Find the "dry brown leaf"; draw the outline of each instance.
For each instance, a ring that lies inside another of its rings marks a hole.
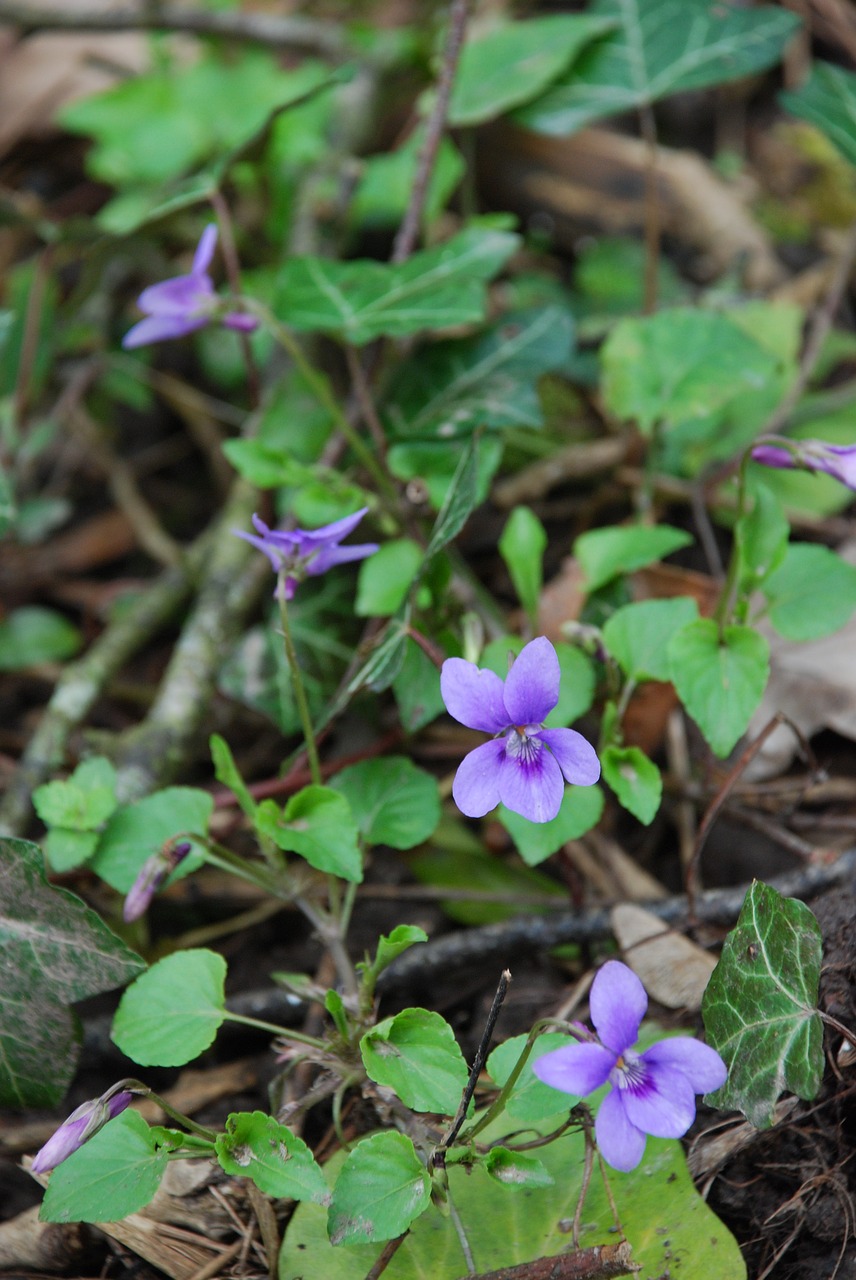
[[[626,962],[638,976],[651,996],[666,1007],[698,1010],[706,987],[717,961],[694,942],[674,930],[642,907],[627,902],[616,906],[611,913],[612,927]]]

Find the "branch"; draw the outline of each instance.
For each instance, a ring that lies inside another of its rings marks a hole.
[[[20,26],[24,35],[45,30],[133,31],[148,30],[187,32],[203,35],[216,35],[279,48],[287,48],[328,58],[335,61],[343,61],[352,52],[341,33],[329,24],[303,17],[229,11],[197,10],[170,4],[135,6],[111,10],[79,10],[75,8],[35,9],[16,0],[0,0],[0,24]]]
[[[632,1250],[628,1242],[622,1241],[616,1244],[591,1247],[548,1257],[470,1277],[469,1280],[608,1280],[612,1277],[621,1277],[634,1274],[641,1270],[640,1266],[632,1261]]]

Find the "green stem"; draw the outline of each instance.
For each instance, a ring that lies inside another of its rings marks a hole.
[[[227,1020],[266,1031],[289,1040],[293,1040],[324,1051],[326,1047],[322,1040],[305,1034],[289,1028],[285,1028],[249,1016],[241,1015],[225,1010],[225,1016]]]
[[[726,577],[714,616],[720,635],[733,618],[734,600],[738,585],[740,566],[740,556],[737,535],[738,524],[745,514],[746,496],[746,477],[748,464],[751,459],[751,448],[756,447],[753,441],[753,446],[745,451],[741,459],[737,475],[738,492],[736,506],[735,533]]]
[[[485,1113],[476,1123],[459,1134],[458,1141],[462,1144],[467,1144],[504,1111],[508,1099],[528,1059],[535,1041],[541,1033],[549,1028],[559,1028],[567,1031],[576,1038],[580,1038],[577,1029],[570,1024],[547,1018],[535,1023],[531,1031],[516,1063],[497,1097]]]
[[[279,575],[277,598],[285,650],[292,678],[295,701],[303,730],[310,772],[313,784],[319,787],[323,784],[315,734],[310,714],[304,685],[290,628],[286,599],[286,575],[282,570]]]
[[[379,492],[389,501],[395,502],[396,494],[393,486],[372,451],[356,430],[330,391],[325,379],[307,359],[301,347],[292,334],[267,307],[253,299],[240,299],[243,308],[257,315],[283,349],[289,354],[300,374],[320,404],[328,411],[355,454],[377,484]]]
[[[110,1092],[114,1093],[122,1089],[126,1089],[138,1096],[146,1097],[152,1100],[163,1112],[192,1133],[200,1136],[213,1145],[217,1136],[216,1132],[198,1124],[172,1106],[163,1098],[142,1082],[135,1079],[126,1079],[113,1086]]]

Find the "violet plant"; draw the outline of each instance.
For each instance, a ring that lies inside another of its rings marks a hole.
[[[537,379],[565,374],[573,344],[571,316],[561,306],[487,322],[487,285],[506,268],[519,238],[478,220],[447,241],[388,264],[295,255],[281,269],[276,301],[218,296],[210,273],[218,232],[205,226],[189,272],[143,290],[138,303],[145,316],[122,339],[126,350],[222,327],[273,338],[349,457],[336,468],[316,451],[306,464],[287,440],[248,433],[223,448],[245,479],[280,492],[281,529],[253,515],[254,531],[232,531],[267,557],[277,577],[274,621],[311,778],[283,803],[255,795],[222,737],[211,740],[215,776],[233,795],[257,847],[242,854],[209,834],[210,795],[177,787],[128,803],[107,760],[36,793],[59,871],[88,864],[125,897],[124,917],[145,949],[145,917],[157,891],[206,862],[301,910],[331,957],[336,979],[326,988],[304,973],[283,975],[283,986],[327,1015],[316,1035],[231,1012],[225,994],[226,962],[215,951],[193,947],[158,960],[127,989],[115,1018],[114,1040],[140,1066],[180,1066],[207,1050],[226,1019],[263,1029],[275,1039],[286,1085],[296,1065],[314,1068],[316,1084],[305,1097],[282,1097],[271,1111],[236,1112],[212,1129],[169,1109],[170,1125],[148,1127],[131,1104],[147,1086],[126,1080],[74,1111],[32,1161],[33,1172],[50,1175],[43,1213],[50,1221],[105,1220],[135,1212],[152,1198],[170,1159],[207,1158],[271,1196],[323,1215],[332,1247],[373,1244],[385,1251],[436,1205],[448,1204],[461,1237],[468,1184],[485,1177],[507,1194],[543,1195],[555,1222],[561,1187],[571,1186],[575,1244],[582,1242],[595,1152],[620,1175],[609,1184],[628,1236],[638,1188],[656,1182],[663,1207],[684,1167],[679,1142],[695,1119],[697,1093],[767,1124],[784,1081],[799,1097],[814,1098],[820,1085],[819,933],[803,905],[753,888],[704,1001],[709,1044],[687,1037],[650,1040],[643,985],[625,964],[609,959],[596,972],[589,1001],[596,1037],[578,1024],[544,1020],[509,1053],[488,1054],[493,1020],[471,1065],[448,1022],[435,1011],[412,1007],[381,1019],[378,994],[384,972],[427,935],[415,925],[399,925],[357,963],[348,944],[356,893],[373,846],[413,849],[433,837],[442,811],[437,779],[402,756],[340,768],[321,762],[320,732],[358,691],[391,689],[418,729],[441,713],[492,738],[463,755],[450,788],[459,813],[477,821],[497,810],[528,864],[540,862],[598,821],[601,777],[630,815],[649,824],[659,811],[663,783],[656,763],[626,737],[625,717],[640,685],[670,681],[715,756],[726,758],[745,733],[766,686],[770,646],[756,625],[765,615],[785,638],[810,638],[845,622],[856,603],[856,576],[826,547],[791,542],[784,506],[763,481],[764,469],[803,468],[854,486],[853,447],[759,436],[748,404],[752,436],[732,447],[720,361],[739,352],[746,404],[759,383],[777,394],[782,373],[736,314],[672,309],[614,324],[601,350],[602,401],[616,424],[630,420],[649,441],[645,497],[652,500],[660,460],[688,473],[699,434],[713,460],[721,433],[740,462],[732,491],[733,547],[714,617],[701,617],[694,598],[634,601],[630,576],[693,541],[684,530],[645,522],[592,530],[575,543],[587,593],[585,621],[561,644],[536,633],[546,534],[533,513],[515,507],[500,548],[530,623],[526,635],[496,638],[498,650],[520,647],[504,678],[488,663],[480,636],[503,631],[452,546],[500,465],[502,431],[542,420]],[[359,656],[320,715],[312,712],[295,620],[316,579],[341,568],[364,617],[381,620],[372,648]],[[356,1139],[336,1169],[322,1169],[293,1124],[312,1106],[327,1107],[340,1136],[344,1103],[360,1094],[381,1131]],[[341,348],[365,432],[295,335],[331,336]],[[466,126],[480,103],[480,77],[470,72],[450,118]],[[377,341],[389,366],[372,387],[360,350]],[[504,360],[503,381],[481,385],[474,406],[461,389]],[[598,748],[571,726],[598,706]],[[686,348],[696,352],[685,387],[674,376]],[[346,543],[364,518],[379,541]],[[316,520],[302,513],[317,493],[331,508]],[[582,41],[623,39],[611,21]],[[582,1099],[609,1085],[593,1119]],[[598,1205],[596,1242],[615,1224]],[[778,332],[761,303],[757,323]],[[411,701],[402,670],[420,684]],[[423,335],[467,333],[420,344]],[[770,1029],[792,1032],[780,1045]],[[781,42],[794,27],[784,14]],[[404,338],[415,351],[391,351]]]

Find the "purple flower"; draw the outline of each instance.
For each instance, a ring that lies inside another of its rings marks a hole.
[[[448,713],[465,726],[495,735],[493,740],[473,749],[460,764],[453,785],[453,796],[460,810],[469,817],[481,817],[501,802],[509,809],[534,822],[547,822],[558,814],[566,782],[590,786],[600,777],[600,765],[594,748],[578,733],[567,728],[545,729],[542,722],[559,701],[560,667],[554,647],[544,636],[527,643],[514,662],[505,682],[492,671],[455,657],[444,661],[441,672],[441,694]]]
[[[293,599],[297,584],[305,577],[321,575],[336,565],[363,559],[377,551],[378,544],[360,544],[343,547],[339,545],[342,539],[352,532],[369,509],[365,507],[344,518],[315,530],[271,530],[261,518],[254,514],[252,519],[259,536],[233,529],[235,534],[263,551],[284,583],[285,600]]]
[[[533,1071],[543,1083],[581,1098],[608,1082],[613,1086],[600,1106],[594,1126],[599,1150],[609,1165],[623,1172],[635,1168],[642,1159],[647,1135],[675,1139],[685,1133],[695,1118],[695,1094],[719,1088],[726,1080],[728,1070],[717,1052],[694,1038],[684,1037],[659,1041],[640,1054],[632,1050],[647,1007],[647,996],[639,979],[628,967],[617,961],[606,962],[594,979],[590,995],[590,1015],[599,1037],[546,1053],[533,1064]]]
[[[49,1172],[75,1152],[107,1123],[127,1108],[134,1095],[131,1091],[114,1087],[97,1099],[85,1102],[69,1116],[34,1157],[31,1168],[34,1173],[42,1174]]]
[[[138,307],[148,315],[125,335],[121,346],[130,349],[155,342],[184,336],[203,327],[213,320],[218,320],[228,327],[250,333],[258,324],[254,317],[238,312],[224,312],[222,300],[217,296],[208,270],[214,254],[218,234],[215,224],[209,224],[203,232],[195,253],[190,273],[167,280],[144,290],[138,300]]]
[[[125,900],[122,917],[127,924],[138,919],[146,911],[154,896],[168,876],[191,851],[191,844],[187,841],[170,841],[144,862]]]
[[[838,446],[818,440],[796,440],[787,442],[787,446],[761,442],[752,451],[752,459],[764,465],[787,469],[803,469],[813,472],[822,472],[830,475],[851,489],[856,491],[856,445]]]

